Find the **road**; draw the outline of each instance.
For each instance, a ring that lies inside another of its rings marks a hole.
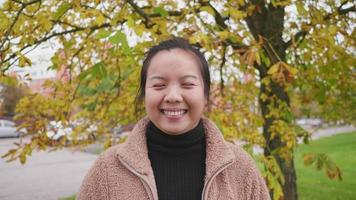
[[[31,157],[27,161],[25,165],[21,165],[19,161],[17,161],[6,163],[4,159],[0,158],[0,200],[57,200],[63,197],[67,197],[77,193],[81,183],[86,173],[97,157],[97,155],[79,152],[72,152],[66,149],[50,152],[40,152],[34,151]],[[13,142],[15,142],[19,139],[8,139],[0,138],[0,156],[7,152],[7,150],[13,147]]]

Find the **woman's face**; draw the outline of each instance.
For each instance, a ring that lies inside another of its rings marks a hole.
[[[169,51],[164,50],[157,53],[152,59],[148,68],[145,89],[145,106],[149,119],[160,129],[166,133],[172,135],[178,135],[186,132],[194,128],[198,123],[203,113],[204,108],[206,104],[206,99],[204,95],[204,85],[197,58],[192,53],[182,49],[176,48]]]

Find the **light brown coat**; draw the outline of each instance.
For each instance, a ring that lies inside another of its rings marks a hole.
[[[78,195],[76,199],[83,200],[142,200],[146,199],[151,200],[158,200],[155,180],[148,155],[145,132],[149,120],[145,118],[138,122],[125,143],[111,148],[99,157],[88,173],[85,177]],[[270,199],[264,180],[257,169],[254,162],[248,154],[241,148],[235,145],[225,142],[219,130],[212,122],[207,119],[203,119],[203,123],[206,135],[206,167],[205,182],[201,200],[265,200]]]

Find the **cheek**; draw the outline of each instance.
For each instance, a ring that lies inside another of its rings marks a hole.
[[[189,94],[185,95],[186,102],[191,105],[192,108],[198,110],[205,109],[203,108],[207,105],[207,101],[204,95],[205,94],[198,91],[196,92],[190,92]]]
[[[157,94],[153,92],[149,91],[147,91],[144,99],[146,110],[147,111],[152,110],[157,108],[157,107],[160,103],[162,98]]]

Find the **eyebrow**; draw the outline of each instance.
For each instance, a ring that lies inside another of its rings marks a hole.
[[[186,75],[182,77],[179,79],[183,79],[192,78],[197,80],[199,78],[197,76],[193,75]]]
[[[157,79],[161,80],[165,80],[165,78],[160,76],[153,76],[149,79],[152,80]]]
[[[185,79],[192,78],[197,80],[199,78],[197,76],[193,75],[185,75],[179,79]],[[164,77],[160,76],[153,76],[149,79],[152,80],[156,79],[161,80],[166,80]]]

